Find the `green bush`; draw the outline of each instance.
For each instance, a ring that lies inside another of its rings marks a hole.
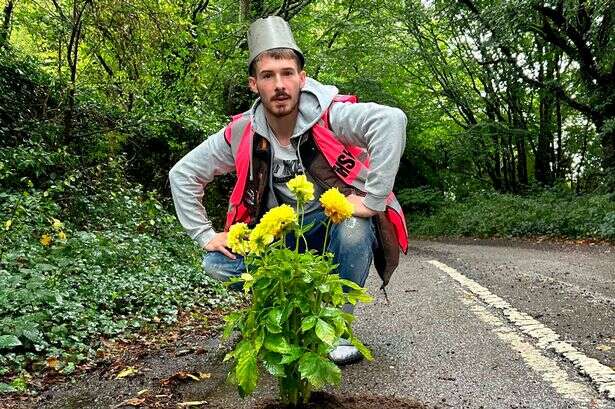
[[[615,240],[615,202],[611,201],[607,195],[594,195],[576,196],[570,193],[553,190],[539,192],[526,196],[517,196],[509,194],[487,193],[475,194],[462,202],[447,201],[431,216],[409,213],[409,229],[412,234],[418,236],[462,236],[485,237],[510,237],[543,236],[580,239],[585,238]]]
[[[175,321],[179,310],[196,306],[217,306],[229,300],[226,291],[204,274],[201,265],[201,252],[185,234],[172,214],[167,213],[154,192],[145,193],[140,186],[128,182],[124,175],[125,160],[121,156],[92,167],[79,168],[71,165],[71,156],[63,151],[53,151],[43,145],[32,145],[0,149],[0,218],[2,233],[0,240],[0,374],[9,377],[24,370],[36,370],[41,367],[44,358],[59,357],[62,371],[71,372],[75,364],[93,357],[101,339],[123,335]]]
[[[401,205],[408,211],[412,213],[430,214],[438,210],[445,202],[445,198],[442,192],[436,190],[428,187],[421,187],[417,188],[408,188],[400,190],[396,195]]]

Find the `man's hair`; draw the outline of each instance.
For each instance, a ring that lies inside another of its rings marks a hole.
[[[294,59],[300,72],[303,68],[303,61],[295,51],[289,48],[275,48],[270,50],[265,51],[260,54],[254,59],[250,65],[249,70],[249,75],[253,77],[256,75],[256,67],[263,57],[267,56],[274,59],[278,60],[287,59]]]

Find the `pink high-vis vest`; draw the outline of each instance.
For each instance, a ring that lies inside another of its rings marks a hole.
[[[317,147],[337,176],[346,184],[364,192],[364,186],[369,168],[369,157],[365,149],[355,146],[345,146],[338,140],[330,129],[329,120],[329,109],[327,109],[317,124],[312,127],[311,132]],[[250,163],[254,133],[248,112],[232,116],[232,120],[225,130],[225,136],[227,143],[231,146],[235,160],[236,173],[237,179],[230,198],[225,227],[227,231],[232,224],[239,222],[251,223],[247,208],[243,202],[245,192],[250,171]],[[392,222],[400,249],[406,254],[408,246],[408,237],[404,215],[400,205],[391,191],[387,199],[386,218]],[[358,102],[357,97],[349,95],[338,95],[332,102]]]

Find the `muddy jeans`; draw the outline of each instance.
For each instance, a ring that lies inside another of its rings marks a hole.
[[[376,245],[375,232],[371,219],[365,218],[352,217],[339,224],[331,224],[327,249],[334,254],[334,263],[338,264],[337,272],[341,278],[347,279],[363,286],[366,280],[372,260],[372,246]],[[229,258],[218,252],[206,252],[203,257],[203,268],[208,275],[220,281],[226,281],[230,278],[239,275],[245,271],[245,267],[242,256],[237,255],[235,260]],[[327,220],[322,210],[317,210],[305,215],[304,225],[314,222],[314,226],[305,236],[309,248],[321,252],[325,233],[325,226],[322,222]],[[294,248],[294,237],[287,241],[289,248]]]

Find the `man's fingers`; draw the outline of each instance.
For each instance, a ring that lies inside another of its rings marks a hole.
[[[225,247],[224,246],[220,246],[218,249],[218,251],[219,251],[227,257],[234,260],[235,258],[236,260],[236,256],[232,253]]]

